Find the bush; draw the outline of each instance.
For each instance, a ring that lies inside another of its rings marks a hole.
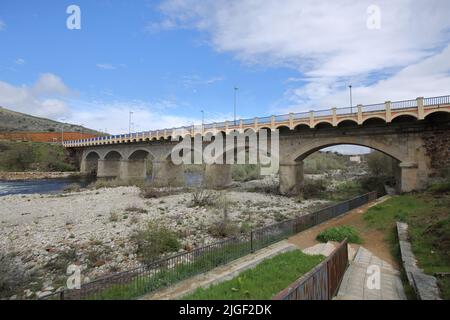
[[[366,157],[369,170],[372,175],[377,177],[380,176],[393,176],[393,158],[383,153],[376,151],[374,151],[369,154]]]
[[[355,229],[350,226],[340,226],[336,227],[328,228],[317,235],[316,239],[321,242],[335,241],[340,242],[347,238],[348,242],[353,243],[361,243],[362,241],[358,233]]]
[[[359,179],[359,183],[360,183],[364,193],[365,192],[377,191],[378,195],[380,196],[385,194],[385,185],[391,186],[395,186],[395,180],[393,177],[385,176],[374,176],[370,177],[366,177]]]
[[[130,206],[130,207],[125,208],[125,211],[129,213],[148,213],[148,209],[147,211],[146,209],[134,206]]]
[[[177,234],[173,231],[164,226],[159,225],[155,222],[147,222],[146,228],[138,230],[137,229],[131,237],[131,241],[136,245],[136,254],[141,258],[143,262],[148,264],[156,260],[162,255],[166,253],[178,251],[181,247]]]
[[[152,186],[143,186],[145,187],[141,187],[141,195],[142,197],[147,199],[158,198],[170,195],[175,193],[176,192],[165,190],[163,190],[159,188],[156,188]]]
[[[64,188],[64,192],[69,192],[67,193],[75,192],[79,192],[81,190],[81,186],[80,185],[76,183],[73,183],[68,185]]]
[[[304,182],[303,191],[303,195],[306,199],[316,197],[323,196],[323,194],[326,190],[327,188],[327,184],[326,180],[322,179],[305,179]]]
[[[236,181],[241,181],[243,182],[252,180],[261,179],[260,170],[260,169],[259,165],[253,164],[237,164],[232,166],[232,179]]]
[[[194,189],[192,193],[192,197],[191,206],[195,207],[196,206],[202,207],[207,206],[211,206],[215,205],[218,198],[218,195],[213,191],[206,189],[202,187],[194,188]]]
[[[33,274],[26,271],[25,266],[21,263],[20,259],[11,254],[0,253],[0,297],[4,298],[8,297],[17,293],[21,290],[32,280]]]
[[[439,183],[434,184],[429,187],[429,191],[437,194],[442,193],[450,192],[450,181],[447,182]]]
[[[222,220],[214,223],[208,228],[208,233],[212,236],[216,238],[225,238],[238,234],[241,230],[237,224],[232,222],[228,220]]]

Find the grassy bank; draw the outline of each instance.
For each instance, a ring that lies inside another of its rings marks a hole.
[[[45,172],[54,171],[72,171],[76,169],[69,163],[65,149],[60,144],[56,144],[33,142],[12,142],[0,141],[0,171],[14,172],[15,171],[41,171]]]
[[[206,289],[200,288],[190,295],[183,297],[183,299],[194,300],[209,300],[220,299],[233,300],[262,299],[266,300],[270,299],[276,294],[287,287],[291,283],[310,270],[325,258],[322,256],[313,256],[307,255],[298,250],[294,250],[276,256],[270,259],[264,261],[252,269],[246,270],[236,277],[232,279],[210,287]]]
[[[369,209],[363,216],[369,226],[384,232],[386,241],[388,242],[393,254],[401,264],[398,240],[396,234],[395,222],[400,221],[408,223],[409,227],[409,233],[413,251],[418,261],[419,266],[428,274],[432,275],[441,272],[450,272],[450,191],[449,184],[438,187],[436,185],[426,192],[397,196]],[[448,278],[438,278],[438,282],[444,299],[450,299],[450,282]]]

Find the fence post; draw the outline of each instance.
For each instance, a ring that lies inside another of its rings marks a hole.
[[[250,233],[250,239],[251,253],[254,253],[253,242],[253,233],[254,235],[253,229]]]

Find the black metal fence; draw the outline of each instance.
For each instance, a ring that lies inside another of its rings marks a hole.
[[[348,259],[348,247],[347,240],[344,240],[326,259],[310,271],[294,282],[285,289],[276,295],[272,300],[331,300],[336,294],[349,262]]]
[[[267,226],[247,233],[186,252],[180,253],[134,269],[103,277],[82,285],[80,289],[66,289],[44,297],[42,299],[65,299],[69,300],[78,299],[132,299],[152,292],[193,276],[207,271],[258,250],[325,221],[331,219],[376,199],[377,193],[371,192],[320,210],[316,212],[308,214]]]

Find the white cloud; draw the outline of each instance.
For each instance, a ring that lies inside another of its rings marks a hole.
[[[25,62],[25,60],[21,58],[17,58],[14,62],[15,62],[15,64],[19,65],[23,65]]]
[[[216,76],[208,78],[203,78],[197,75],[190,75],[182,77],[182,84],[186,87],[192,87],[200,85],[210,85],[224,80],[224,77],[220,76]]]
[[[72,113],[66,120],[71,123],[82,124],[85,126],[99,130],[107,129],[111,133],[128,133],[129,119],[129,111],[133,112],[132,119],[134,131],[144,131],[185,126],[189,126],[193,124],[197,125],[201,124],[201,117],[180,116],[169,114],[168,110],[176,107],[176,103],[169,100],[164,100],[153,102],[147,102],[136,100],[134,101],[116,101],[112,102],[94,101],[89,102],[83,101],[74,101],[70,104],[77,105],[77,112]],[[224,115],[215,115],[217,116],[206,119],[207,122],[219,121],[224,119]]]
[[[24,85],[20,86],[15,86],[3,81],[0,81],[0,105],[4,107],[17,111],[39,116],[55,118],[69,112],[70,111],[64,99],[66,96],[70,95],[71,91],[58,76],[50,73],[46,73],[41,75],[35,83],[31,86]]]
[[[359,1],[341,0],[316,1],[312,0],[286,0],[282,2],[275,0],[242,0],[236,1],[212,0],[199,2],[192,0],[167,0],[160,6],[164,16],[163,21],[170,21],[170,28],[194,28],[208,34],[210,44],[219,52],[230,52],[243,62],[268,66],[286,66],[299,70],[299,77],[288,79],[287,83],[300,82],[296,88],[290,88],[285,94],[290,100],[285,109],[308,109],[314,107],[348,106],[347,84],[353,83],[356,102],[377,102],[386,100],[413,98],[419,95],[428,95],[447,93],[449,73],[439,68],[448,55],[446,47],[449,42],[450,21],[447,14],[450,10],[450,2],[437,0],[423,1],[400,0],[396,1],[380,0],[375,3],[381,10],[381,30],[371,30],[367,28],[367,8],[375,2],[368,0]],[[441,64],[434,61],[441,60]]]
[[[5,28],[6,24],[0,19],[0,31],[3,31]]]
[[[112,133],[128,133],[128,120],[129,110],[134,112],[132,119],[134,124],[134,131],[143,131],[201,124],[200,114],[196,117],[172,115],[168,112],[181,106],[177,101],[170,99],[165,99],[149,102],[137,100],[125,101],[100,101],[93,99],[75,99],[74,91],[65,85],[62,79],[52,73],[41,74],[34,84],[17,86],[0,80],[0,106],[16,111],[57,120],[64,118],[65,122],[84,125],[86,127],[102,131],[106,128]],[[208,116],[207,122],[218,122],[230,117],[230,115],[217,114]]]
[[[99,69],[106,70],[113,70],[117,69],[117,67],[111,64],[105,63],[100,63],[96,65]]]

